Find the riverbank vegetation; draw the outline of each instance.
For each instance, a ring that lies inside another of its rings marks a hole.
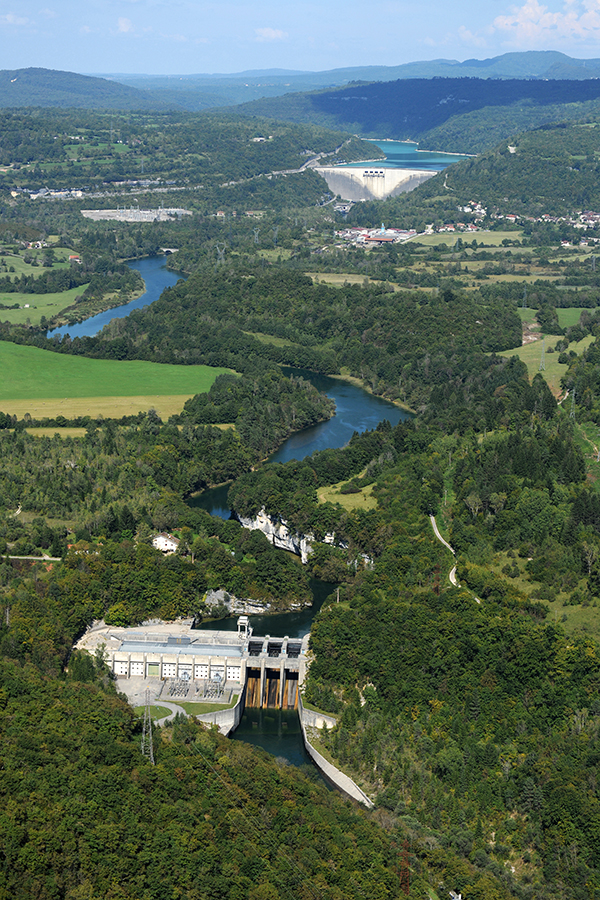
[[[189,897],[270,900],[286,897],[398,896],[405,881],[405,838],[413,897],[456,890],[475,900],[549,900],[560,894],[582,900],[600,896],[597,783],[600,724],[600,520],[597,455],[599,286],[589,248],[562,247],[559,241],[581,234],[570,223],[526,221],[520,229],[452,235],[369,250],[340,243],[319,175],[266,178],[268,166],[299,165],[312,152],[329,152],[347,137],[264,122],[207,119],[205,144],[192,142],[197,124],[184,116],[149,119],[66,113],[5,114],[8,136],[24,135],[3,186],[18,189],[86,174],[109,206],[144,159],[145,174],[176,181],[161,198],[191,206],[193,216],[160,223],[92,223],[80,216],[81,200],[6,198],[2,234],[13,243],[59,235],[52,278],[70,276],[63,250],[75,250],[90,281],[121,276],[123,259],[178,248],[169,263],[191,275],[149,308],[113,324],[95,339],[48,340],[43,324],[0,324],[3,352],[18,370],[26,402],[64,392],[66,372],[77,372],[71,394],[105,392],[111,370],[122,378],[122,392],[147,395],[151,370],[195,378],[199,364],[233,370],[190,388],[193,397],[169,420],[141,407],[104,417],[33,409],[27,420],[0,404],[0,728],[3,751],[0,892],[23,898],[148,897],[184,892]],[[339,602],[326,603],[312,629],[307,701],[338,716],[338,725],[319,740],[376,802],[374,813],[358,813],[303,774],[190,722],[177,721],[157,735],[155,767],[139,754],[140,727],[99,659],[70,652],[74,642],[95,617],[120,626],[156,617],[224,615],[206,596],[217,589],[279,609],[297,609],[310,601],[308,574],[339,585]],[[431,181],[408,198],[361,206],[350,216],[374,226],[394,215],[424,223],[461,220],[470,188],[514,198],[504,187],[516,160],[520,195],[543,174],[541,147],[553,148],[552,131],[517,142],[518,154],[497,153],[449,173],[450,192]],[[281,465],[263,461],[289,434],[330,418],[333,405],[301,376],[283,377],[281,364],[356,379],[374,393],[412,406],[414,419],[353,436],[347,446]],[[231,480],[230,499],[240,518],[263,511],[316,541],[306,567],[274,548],[263,534],[215,518],[185,502],[192,493]],[[534,334],[545,334],[563,380],[553,388],[511,352]],[[33,289],[45,265],[26,261],[20,244],[21,271],[0,273]],[[175,531],[180,549],[167,558],[150,546],[153,533]],[[581,171],[592,197],[593,140]],[[435,515],[456,556],[435,539],[429,516]],[[34,427],[71,430],[62,438],[28,433]],[[156,202],[155,186],[139,185],[138,199]],[[484,178],[484,163],[499,176],[493,184]],[[459,587],[447,580],[454,565]]]

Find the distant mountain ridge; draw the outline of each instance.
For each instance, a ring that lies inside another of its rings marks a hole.
[[[115,74],[105,77],[138,89],[152,90],[156,97],[191,110],[223,105],[234,105],[266,97],[276,97],[285,94],[339,87],[355,82],[387,82],[402,79],[460,78],[589,80],[600,77],[600,59],[578,60],[557,51],[527,51],[509,53],[483,60],[471,59],[464,61],[442,59],[414,62],[393,66],[370,66],[348,67],[318,72],[300,72],[275,70],[259,70],[228,74],[201,74],[168,76]]]
[[[345,86],[353,82],[388,82],[407,79],[460,78],[558,80],[586,81],[600,77],[600,59],[579,60],[556,51],[529,51],[510,53],[484,60],[471,59],[463,61],[441,59],[408,63],[397,66],[363,66],[342,68],[319,72],[302,72],[277,69],[248,71],[230,74],[206,74],[169,76],[134,74],[87,75],[35,67],[0,71],[0,107],[47,107],[140,110],[180,110],[198,111],[293,93],[313,91]]]
[[[163,100],[155,98],[150,93],[128,86],[97,77],[80,75],[70,72],[40,68],[27,68],[15,70],[0,70],[0,108],[40,107],[99,109],[106,108],[136,110],[156,110],[167,107]]]
[[[365,137],[420,140],[429,132],[442,126],[451,119],[462,121],[479,113],[478,120],[482,121],[481,111],[486,110],[483,120],[497,117],[496,110],[501,109],[509,135],[512,130],[511,117],[515,111],[524,112],[532,124],[525,123],[525,130],[559,117],[580,117],[588,111],[583,105],[600,102],[600,79],[585,80],[490,79],[464,78],[400,79],[395,81],[358,84],[336,89],[266,98],[239,106],[235,112],[250,116],[260,116],[298,123],[311,123],[334,129],[350,131]],[[449,149],[470,152],[470,148],[455,146]],[[544,108],[552,108],[547,117],[543,115]],[[494,143],[502,136],[494,136]]]
[[[117,75],[97,76],[34,67],[0,71],[0,108],[43,107],[155,111],[181,110],[202,111],[217,107],[230,107],[255,101],[260,105],[242,107],[241,112],[295,120],[301,107],[300,121],[319,121],[331,125],[330,112],[322,108],[325,99],[306,101],[306,97],[311,95],[324,97],[328,89],[334,93],[359,84],[376,94],[390,84],[416,80],[434,83],[445,81],[467,84],[470,79],[478,79],[489,96],[505,89],[500,86],[509,82],[533,85],[555,81],[572,84],[571,95],[577,102],[590,94],[589,85],[600,79],[600,59],[578,60],[555,51],[531,51],[519,53],[510,53],[484,60],[471,59],[462,62],[442,59],[408,63],[397,66],[349,67],[320,72],[301,72],[276,69],[224,74],[174,75]],[[381,128],[380,121],[371,125],[347,116],[336,119],[336,127],[350,125],[352,130],[365,134],[378,132],[378,136],[398,137],[397,129]],[[424,130],[421,126],[410,134],[422,134]],[[535,88],[524,88],[525,97]],[[470,104],[469,110],[482,106]]]

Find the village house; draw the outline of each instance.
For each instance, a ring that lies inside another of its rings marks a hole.
[[[167,554],[176,553],[180,543],[179,539],[171,534],[165,533],[160,533],[153,538],[152,543],[153,547]]]

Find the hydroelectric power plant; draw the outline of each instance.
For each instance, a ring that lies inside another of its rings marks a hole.
[[[77,646],[90,652],[101,646],[106,663],[119,681],[143,680],[150,687],[155,698],[181,700],[189,702],[228,702],[234,694],[249,707],[287,709],[298,709],[299,688],[305,679],[307,663],[308,634],[301,638],[254,636],[247,616],[239,616],[237,632],[193,629],[188,625],[172,625],[160,624],[138,628],[117,628],[99,625],[87,632]],[[220,724],[227,733],[233,724],[226,715]]]
[[[76,648],[101,655],[118,681],[118,685],[133,705],[149,704],[166,705],[172,718],[177,712],[190,715],[190,707],[194,702],[216,706],[215,712],[202,712],[195,717],[207,725],[216,725],[223,734],[230,736],[241,722],[245,708],[268,710],[297,710],[305,750],[327,781],[348,796],[371,808],[373,803],[352,780],[323,757],[310,742],[310,729],[332,728],[336,723],[335,717],[304,708],[300,691],[308,668],[308,633],[302,638],[254,636],[248,617],[244,615],[237,619],[237,631],[217,631],[194,629],[191,622],[169,623],[159,622],[134,628],[119,628],[96,622],[77,643]]]

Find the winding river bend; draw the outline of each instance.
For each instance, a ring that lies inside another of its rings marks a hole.
[[[374,396],[354,385],[339,379],[303,370],[283,368],[286,374],[301,375],[336,402],[336,415],[331,419],[293,435],[270,457],[269,462],[286,462],[292,459],[301,459],[316,451],[344,446],[354,433],[373,428],[385,418],[393,425],[410,416],[391,403]],[[296,711],[268,710],[247,710],[233,737],[258,745],[295,765],[311,762],[305,751]],[[158,298],[164,289],[175,284],[181,277],[166,269],[164,257],[151,257],[128,264],[139,271],[145,281],[146,291],[141,297],[127,304],[96,315],[76,325],[55,329],[52,333],[58,335],[70,334],[72,338],[96,335],[113,318],[124,318],[132,311],[148,305]],[[268,634],[274,637],[302,637],[310,631],[312,622],[326,598],[334,589],[334,585],[311,579],[313,605],[305,610],[269,616],[252,616],[252,624],[256,634]],[[190,505],[205,509],[212,515],[229,518],[230,510],[227,504],[228,484],[206,491],[189,501]],[[237,618],[202,623],[202,628],[222,630],[236,630]]]

